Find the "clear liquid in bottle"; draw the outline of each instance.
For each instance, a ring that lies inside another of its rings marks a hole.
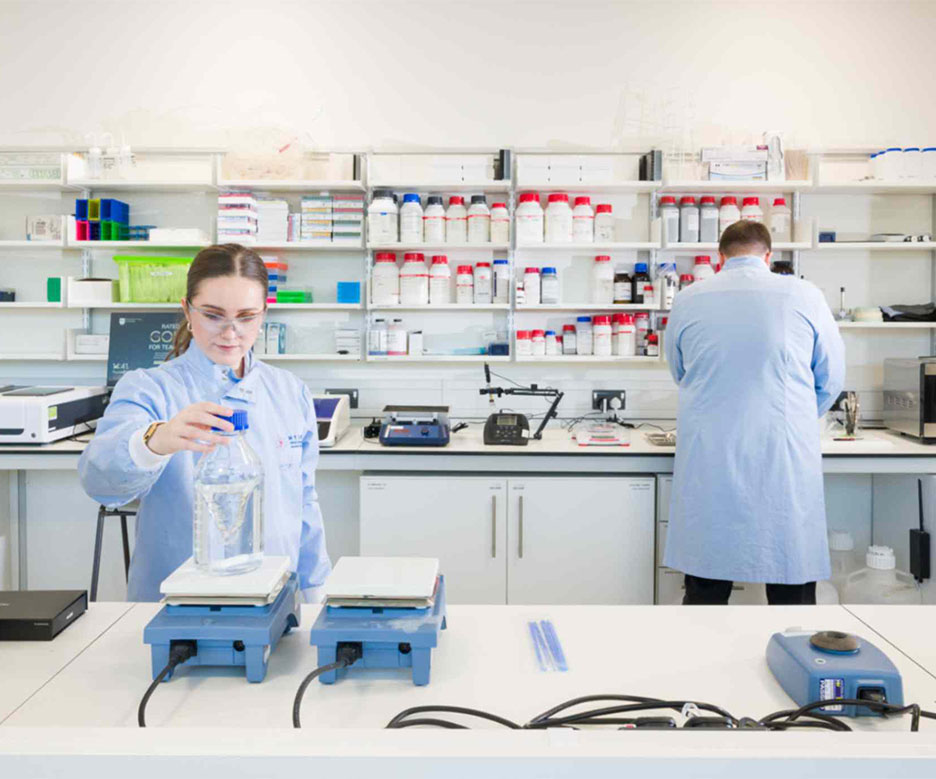
[[[195,506],[193,526],[193,553],[196,566],[207,573],[224,575],[245,573],[260,566],[263,558],[263,470],[261,462],[244,437],[247,426],[246,411],[237,411],[231,419],[236,428],[233,433],[220,433],[234,438],[229,446],[219,446],[200,460],[195,473]]]

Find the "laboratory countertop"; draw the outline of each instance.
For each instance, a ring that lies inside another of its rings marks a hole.
[[[630,440],[628,446],[580,446],[568,431],[554,423],[545,431],[541,440],[531,440],[526,446],[486,446],[483,441],[483,421],[472,421],[468,427],[452,434],[450,443],[443,447],[389,447],[381,445],[376,439],[364,439],[361,424],[353,424],[334,447],[320,450],[326,456],[361,454],[397,455],[424,454],[455,455],[547,455],[628,456],[641,455],[672,456],[676,448],[653,444],[647,438],[648,434],[660,432],[653,427],[630,431]],[[860,431],[857,440],[837,440],[827,437],[822,438],[822,454],[827,457],[878,457],[885,456],[908,457],[936,457],[936,445],[927,445],[884,429],[866,429]],[[65,440],[45,445],[0,445],[0,458],[6,455],[78,455],[88,446],[86,441]],[[675,420],[656,420],[648,424],[670,430],[675,428]]]
[[[485,772],[513,776],[619,776],[623,766],[658,775],[747,776],[770,760],[771,776],[804,775],[805,761],[822,763],[808,773],[819,776],[928,775],[936,765],[936,723],[924,720],[919,734],[909,733],[909,719],[858,718],[847,722],[862,733],[681,733],[553,731],[516,733],[483,726],[471,731],[381,730],[394,715],[411,706],[442,704],[481,708],[520,723],[567,699],[590,694],[626,694],[715,703],[734,714],[760,717],[792,705],[766,666],[765,649],[771,634],[793,625],[851,632],[871,640],[891,658],[903,677],[905,699],[936,709],[936,678],[929,667],[888,633],[909,630],[936,617],[936,607],[921,606],[900,614],[878,635],[844,607],[450,606],[448,626],[432,656],[432,679],[428,687],[414,687],[406,671],[351,670],[334,685],[310,684],[302,706],[303,732],[291,730],[291,703],[300,681],[317,663],[307,635],[319,606],[303,606],[301,627],[283,638],[271,658],[266,681],[250,685],[238,669],[182,668],[156,691],[147,708],[147,731],[135,730],[137,705],[151,678],[150,649],[142,643],[142,630],[159,605],[135,604],[101,632],[83,637],[86,648],[33,684],[35,689],[15,711],[0,718],[0,765],[9,776],[76,775],[115,776],[133,766],[136,779],[165,774],[173,762],[128,763],[129,758],[148,755],[190,760],[198,755],[202,779],[225,775],[237,757],[238,776],[275,775],[302,758],[304,767],[351,775],[373,775],[378,757],[381,776],[475,776]],[[552,619],[570,665],[567,673],[540,672],[527,632],[528,619]],[[17,675],[17,663],[0,663],[0,685]],[[85,619],[91,622],[116,605],[94,604]],[[80,627],[81,619],[51,645]]]
[[[0,642],[0,696],[0,722],[7,718],[43,686],[90,646],[134,606],[130,603],[100,603],[91,605],[88,611],[50,642]]]

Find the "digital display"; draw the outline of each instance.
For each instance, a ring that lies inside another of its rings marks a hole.
[[[519,418],[515,415],[502,415],[497,417],[496,422],[497,426],[516,426]]]

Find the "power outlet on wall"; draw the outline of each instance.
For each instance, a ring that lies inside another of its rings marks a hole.
[[[613,410],[620,411],[625,409],[625,390],[592,390],[592,410]]]
[[[349,396],[351,409],[358,409],[358,390],[353,388],[348,389],[326,388],[325,393],[329,395],[337,395],[344,394]]]

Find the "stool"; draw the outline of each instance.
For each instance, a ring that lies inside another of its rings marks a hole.
[[[125,579],[129,579],[130,554],[127,518],[136,516],[136,510],[120,509],[109,509],[101,505],[98,512],[95,543],[93,557],[92,578],[90,592],[90,602],[96,602],[97,596],[103,538],[105,517],[120,517],[125,573]]]

